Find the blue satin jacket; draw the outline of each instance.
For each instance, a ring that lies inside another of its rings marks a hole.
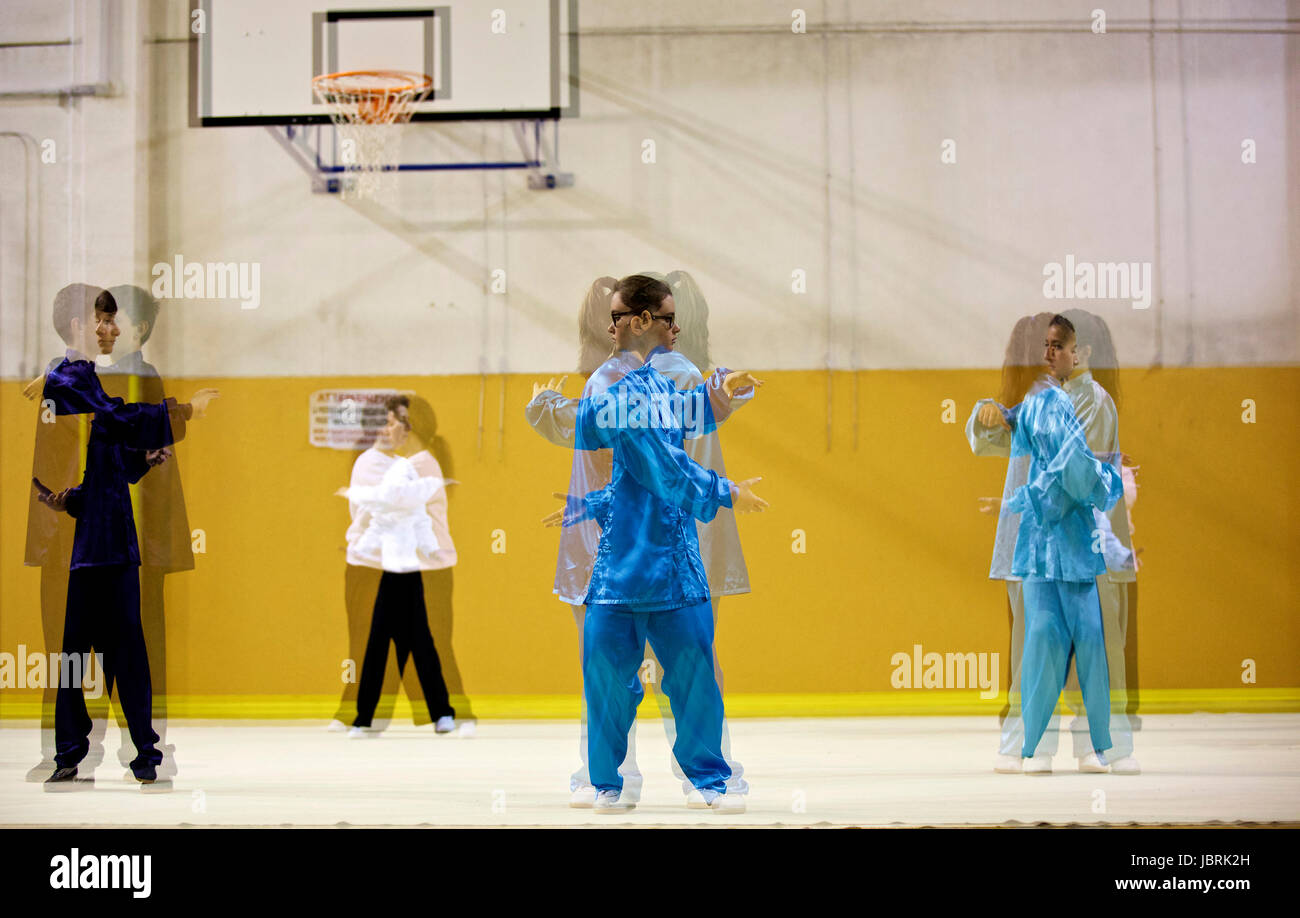
[[[56,415],[94,414],[87,444],[85,473],[82,482],[69,493],[65,508],[77,520],[70,569],[115,564],[141,564],[128,486],[140,480],[149,469],[145,452],[167,446],[183,438],[189,405],[180,406],[170,397],[163,404],[129,403],[106,395],[91,360],[66,358],[46,374],[42,400],[52,402]],[[41,482],[56,492],[67,486],[67,482]]]
[[[575,448],[583,450],[611,449],[613,462],[610,484],[581,498],[582,507],[566,524],[594,517],[601,531],[585,605],[624,605],[635,611],[664,611],[708,601],[711,590],[701,561],[695,520],[710,522],[722,507],[731,507],[731,481],[695,463],[682,448],[685,436],[702,436],[716,430],[708,383],[679,392],[673,382],[648,363],[634,370],[599,395],[584,397],[579,405],[575,431]]]
[[[1051,384],[1025,399],[1017,413],[1011,447],[1012,460],[1025,455],[1030,459],[1026,483],[1017,488],[1002,508],[1003,515],[1019,513],[1019,527],[1012,559],[1012,573],[1024,580],[1086,582],[1106,573],[1104,533],[1099,530],[1092,510],[1109,511],[1124,494],[1117,454],[1108,462],[1100,461],[1089,448],[1084,430],[1076,418],[1073,403],[1059,384]]]

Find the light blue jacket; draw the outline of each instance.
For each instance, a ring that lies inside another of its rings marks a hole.
[[[1118,454],[1106,462],[1100,461],[1089,448],[1083,428],[1076,419],[1072,400],[1060,386],[1051,384],[1034,393],[1020,405],[1011,444],[1011,458],[1028,457],[1027,479],[1002,506],[1002,515],[1019,514],[1019,526],[1012,562],[1012,574],[1025,580],[1087,582],[1107,572],[1104,557],[1105,532],[1098,527],[1092,508],[1107,512],[1124,496]]]
[[[570,526],[590,516],[601,531],[585,605],[623,605],[638,611],[665,611],[709,600],[709,583],[700,556],[695,520],[709,522],[722,507],[731,508],[731,481],[695,463],[682,448],[685,437],[707,435],[716,428],[709,383],[682,391],[649,363],[631,371],[602,393],[584,397],[578,408],[574,447],[585,452],[607,448],[612,451],[612,475],[608,486],[578,497],[582,503],[565,523]]]

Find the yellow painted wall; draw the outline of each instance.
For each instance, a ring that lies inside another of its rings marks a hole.
[[[184,398],[199,386],[217,385],[224,395],[178,447],[191,526],[206,531],[207,549],[194,571],[167,577],[169,693],[178,696],[332,696],[346,648],[342,595],[347,504],[331,493],[347,481],[353,454],[311,447],[307,438],[307,397],[318,388],[413,388],[432,402],[454,455],[459,486],[451,499],[450,523],[461,559],[455,573],[456,653],[470,695],[566,695],[579,687],[573,618],[550,592],[558,533],[539,524],[567,483],[571,455],[542,441],[522,419],[533,376],[487,378],[479,442],[479,377],[372,377],[172,380],[168,390]],[[995,519],[976,512],[976,497],[1000,494],[1005,462],[971,457],[961,429],[975,399],[996,389],[996,371],[834,373],[829,381],[832,435],[827,449],[828,374],[771,371],[759,397],[726,424],[722,441],[732,477],[761,475],[771,511],[739,522],[754,593],[723,600],[718,645],[730,695],[890,692],[890,657],[918,643],[935,652],[1005,651],[1008,627],[1003,586],[986,580]],[[1260,690],[1300,687],[1296,603],[1300,510],[1296,457],[1300,449],[1300,370],[1296,368],[1132,370],[1125,375],[1120,442],[1140,465],[1135,544],[1143,547],[1138,628],[1143,690],[1241,689],[1242,660],[1255,659]],[[0,652],[42,648],[37,592],[39,571],[21,565],[36,408],[8,381],[0,389]],[[806,530],[807,554],[790,552],[794,529]],[[955,399],[957,423],[942,424],[942,400]],[[1254,398],[1259,421],[1243,424],[1241,403]],[[506,531],[506,553],[490,552],[494,529]],[[505,392],[505,430],[497,429],[502,387]]]

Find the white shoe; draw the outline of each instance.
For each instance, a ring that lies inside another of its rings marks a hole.
[[[435,725],[435,732],[438,734],[444,734],[452,732],[455,728],[455,722],[453,716],[443,716],[438,719]]]
[[[1085,756],[1078,759],[1078,769],[1080,773],[1093,773],[1098,774],[1109,773],[1111,769],[1109,765],[1102,761],[1096,752],[1092,752]]]
[[[735,814],[744,813],[746,809],[746,801],[744,796],[725,793],[716,795],[709,806],[714,813],[727,814]]]
[[[328,732],[337,733],[346,732],[348,728],[341,720],[333,719],[326,728]]]
[[[1111,763],[1110,768],[1110,773],[1120,775],[1137,775],[1141,773],[1140,765],[1134,756],[1127,755]]]
[[[353,726],[348,730],[347,735],[349,739],[368,738],[373,738],[378,736],[380,732],[372,728],[365,728],[357,726]]]
[[[474,720],[460,722],[457,731],[457,735],[462,738],[472,738],[476,736],[476,726]]]
[[[576,789],[572,791],[569,803],[570,808],[593,808],[597,795],[596,789],[592,785],[587,785]]]
[[[604,790],[597,793],[592,810],[597,813],[610,814],[625,812],[635,808],[636,804],[623,799],[620,791]]]
[[[999,754],[995,760],[994,771],[1001,774],[1017,774],[1022,773],[1023,761],[1021,757],[1009,755]]]
[[[701,791],[697,788],[693,788],[686,794],[686,803],[688,808],[693,809],[710,809],[710,804]]]
[[[1022,773],[1028,775],[1050,775],[1052,772],[1052,757],[1045,754],[1032,756],[1032,758],[1022,758]]]

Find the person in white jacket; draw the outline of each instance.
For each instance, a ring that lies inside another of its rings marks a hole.
[[[395,396],[386,403],[388,422],[373,447],[363,452],[354,465],[350,485],[335,492],[349,500],[353,521],[347,536],[349,565],[382,570],[358,686],[356,715],[349,736],[357,737],[371,734],[372,720],[380,697],[390,642],[396,646],[399,674],[411,657],[437,733],[452,732],[456,718],[429,625],[422,572],[447,568],[456,561],[446,524],[444,480],[439,464],[417,436],[412,436],[411,401],[407,396]]]

